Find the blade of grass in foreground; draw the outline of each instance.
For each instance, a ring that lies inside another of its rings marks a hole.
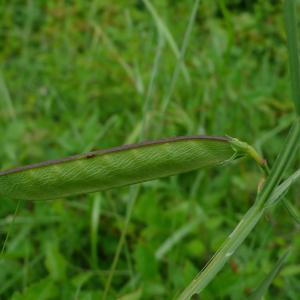
[[[140,186],[135,186],[130,189],[130,191],[125,219],[123,227],[113,260],[108,276],[105,286],[104,294],[102,300],[107,299],[111,286],[113,279],[123,247],[126,240],[127,231],[129,223],[130,222],[135,203],[139,195],[140,190]],[[164,44],[164,37],[159,36],[158,46],[157,47],[153,65],[151,75],[150,81],[148,85],[147,92],[143,107],[142,128],[140,135],[140,140],[146,138],[147,134],[147,125],[146,123],[147,117],[151,111],[152,107],[152,96],[155,84],[155,80],[157,76],[159,69],[159,64]]]
[[[294,182],[300,178],[300,169],[299,169],[290,176],[276,188],[270,197],[266,205],[266,207],[272,206],[273,205],[285,195],[289,188]]]
[[[121,234],[116,251],[114,257],[108,276],[107,280],[105,284],[104,294],[103,295],[102,300],[106,300],[108,298],[109,292],[114,274],[117,266],[122,249],[126,238],[128,226],[129,225],[133,209],[140,190],[140,186],[132,186],[131,189],[129,196],[126,215]]]
[[[265,210],[267,201],[272,194],[274,198],[273,191],[278,184],[287,168],[290,164],[298,150],[298,146],[300,141],[300,122],[298,119],[291,129],[284,148],[279,155],[262,190],[258,195],[254,204],[248,211],[236,227],[233,232],[229,235],[220,248],[203,270],[199,273],[178,298],[178,300],[188,300],[194,295],[200,293],[212,280],[223,267],[228,260],[242,243],[250,233],[262,216]],[[279,192],[278,196],[282,196]],[[273,201],[278,200],[273,198]]]
[[[274,164],[261,192],[257,196],[255,203],[248,211],[234,230],[228,237],[215,255],[203,270],[195,278],[182,293],[177,300],[185,300],[190,299],[193,295],[201,292],[211,281],[223,267],[227,261],[246,238],[255,226],[263,214],[265,209],[268,205],[269,199],[275,196],[273,193],[277,187],[283,175],[293,160],[297,152],[300,141],[300,119],[298,117],[291,129],[283,150],[280,153]],[[293,99],[295,103],[298,113],[300,113],[300,88],[299,61],[297,43],[298,37],[296,31],[295,5],[293,0],[286,0],[285,5],[285,11],[286,27],[288,42],[290,69],[292,84]],[[274,203],[278,200],[273,198],[272,200]]]
[[[291,202],[290,202],[286,199],[284,197],[283,202],[283,203],[286,209],[290,215],[296,223],[300,224],[300,219],[298,211],[296,209]]]
[[[168,28],[164,23],[157,12],[154,7],[149,0],[143,0],[144,3],[146,7],[152,16],[158,30],[165,38],[170,46],[176,57],[176,59],[180,59],[180,52],[176,43],[171,33]],[[181,65],[181,69],[187,83],[190,83],[190,76],[186,67],[184,63]]]
[[[290,252],[288,249],[277,262],[271,271],[267,275],[260,284],[254,292],[249,299],[250,300],[261,300],[263,296],[267,293],[269,287],[274,279],[279,273],[281,269],[281,268]]]
[[[286,29],[287,40],[287,44],[289,55],[289,61],[290,73],[292,89],[292,95],[298,115],[300,115],[300,85],[299,87],[300,79],[300,67],[298,55],[298,39],[297,24],[295,8],[295,0],[286,0],[284,6],[285,25]]]
[[[98,254],[97,250],[98,244],[98,239],[99,235],[98,232],[99,224],[101,213],[101,205],[102,199],[101,194],[97,193],[93,199],[91,212],[90,229],[90,236],[91,256],[91,264],[94,269],[98,269]]]
[[[163,99],[161,109],[161,122],[164,117],[172,96],[175,89],[175,87],[179,77],[179,73],[180,69],[183,64],[186,51],[191,33],[195,22],[198,9],[199,8],[200,0],[195,0],[192,9],[187,26],[183,39],[182,46],[181,46],[179,55],[177,59],[174,71],[172,75],[171,82],[166,94]],[[159,127],[162,128],[162,126]]]
[[[6,106],[7,113],[12,120],[13,120],[16,118],[16,114],[10,94],[6,84],[5,79],[0,69],[0,101],[4,101]]]

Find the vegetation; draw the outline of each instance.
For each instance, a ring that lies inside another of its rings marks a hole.
[[[299,209],[299,185],[294,185],[286,191],[300,175],[299,171],[292,174],[290,167],[299,164],[298,148],[299,128],[291,98],[299,112],[299,68],[292,0],[286,2],[285,12],[288,37],[289,59],[287,49],[282,3],[269,3],[265,1],[148,1],[95,1],[57,2],[12,1],[0,5],[1,34],[0,57],[1,63],[0,86],[0,158],[2,169],[112,146],[163,137],[195,134],[230,135],[252,143],[272,167],[264,183],[261,174],[252,160],[242,160],[230,166],[202,170],[110,191],[48,201],[15,201],[1,197],[0,208],[1,217],[0,298],[7,299],[171,299],[180,295],[183,300],[199,291],[204,299],[259,299],[267,291],[266,299],[299,299],[300,245],[297,217]],[[218,253],[201,275],[192,280],[219,248]],[[230,235],[235,226],[242,220],[240,226]]]

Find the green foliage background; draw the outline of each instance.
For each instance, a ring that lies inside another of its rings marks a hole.
[[[165,114],[161,115],[163,98],[169,93],[172,77],[178,61],[167,41],[161,44],[157,24],[142,1],[110,1],[106,0],[80,1],[14,1],[0,2],[0,160],[2,169],[20,165],[138,141],[145,123],[145,139],[194,134],[229,135],[245,140],[256,146],[271,163],[281,147],[293,114],[293,106],[289,95],[288,63],[281,1],[214,1],[202,0],[184,60],[189,80],[181,72]],[[171,299],[186,286],[198,271],[202,268],[253,202],[260,174],[252,162],[241,161],[232,166],[190,173],[142,184],[135,203],[126,238],[109,293],[109,299]],[[0,200],[0,228],[1,246],[8,238],[0,258],[0,299],[101,299],[110,268],[124,224],[126,209],[133,193],[130,187],[102,193],[44,202],[21,202],[16,213],[17,202],[7,199]],[[229,263],[202,295],[203,299],[246,299],[266,273],[270,271],[281,253],[289,246],[293,247],[287,264],[272,285],[267,299],[300,299],[300,242],[299,227],[280,205],[264,218]],[[151,1],[180,48],[194,1]],[[149,103],[145,109],[145,104],[158,44],[162,52]],[[295,186],[288,195],[299,208],[299,187]],[[169,248],[160,255],[162,247],[167,240]],[[170,242],[174,236],[178,238],[174,243]]]

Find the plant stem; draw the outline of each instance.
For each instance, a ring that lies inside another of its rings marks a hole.
[[[257,198],[254,204],[248,211],[233,231],[227,238],[219,250],[213,257],[203,270],[202,272],[198,274],[195,278],[183,292],[179,297],[178,300],[186,300],[191,298],[194,294],[199,293],[205,288],[222,268],[227,261],[250,233],[262,216],[272,193],[279,183],[298,150],[300,131],[300,120],[297,118],[289,133],[284,149],[280,153],[274,164],[262,190],[257,196]]]
[[[264,210],[255,204],[249,210],[233,231],[227,238],[219,250],[212,258],[205,268],[195,278],[179,297],[178,300],[185,300],[189,299],[194,295],[198,293],[203,290],[223,267],[227,260],[232,256],[235,251],[245,239],[255,226],[261,217]]]
[[[168,89],[167,93],[163,99],[161,107],[160,117],[160,121],[159,124],[161,124],[164,118],[168,107],[174,92],[179,76],[180,69],[181,69],[184,62],[184,60],[188,44],[189,39],[195,22],[200,2],[200,0],[195,0],[194,3],[190,17],[188,23],[186,31],[184,35],[182,45],[180,51],[171,80],[169,89]],[[163,126],[161,125],[160,128],[159,133]]]
[[[112,281],[117,265],[122,249],[126,236],[129,223],[131,218],[132,212],[134,205],[139,193],[140,188],[139,184],[138,186],[132,186],[128,205],[127,206],[127,210],[125,219],[121,235],[111,267],[108,276],[105,286],[104,291],[102,298],[102,300],[106,300],[108,298],[108,294],[111,286]]]
[[[265,183],[263,188],[257,200],[259,206],[263,206],[269,198],[275,187],[277,187],[285,172],[291,163],[297,151],[299,143],[300,131],[300,122],[298,117],[295,121],[290,131],[286,143],[285,142],[284,147],[278,156]]]

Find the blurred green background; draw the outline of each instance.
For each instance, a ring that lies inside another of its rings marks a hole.
[[[0,155],[1,169],[133,142],[171,136],[195,134],[230,135],[251,143],[272,163],[283,143],[293,116],[287,65],[287,55],[281,1],[239,0],[201,1],[190,36],[187,31],[195,1],[155,0],[121,0],[63,1],[13,0],[0,2]],[[0,200],[0,232],[2,252],[0,258],[0,299],[102,299],[119,241],[126,225],[126,214],[135,200],[125,239],[112,279],[107,299],[133,300],[142,299],[173,299],[203,267],[253,202],[261,174],[252,161],[242,160],[233,165],[186,174],[111,191],[52,201],[20,202],[4,199]],[[246,299],[287,248],[293,247],[287,263],[273,284],[266,299],[300,299],[300,242],[299,227],[280,204],[273,212],[269,212],[202,295],[200,299]],[[299,207],[299,186],[295,185],[288,196]]]

